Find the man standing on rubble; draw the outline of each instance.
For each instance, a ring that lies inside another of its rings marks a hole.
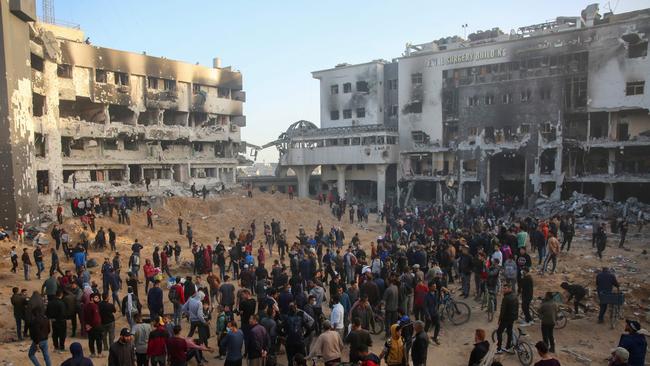
[[[602,253],[605,249],[606,247],[607,235],[605,231],[605,223],[602,223],[598,229],[597,233],[596,234],[596,243],[597,255],[602,261]]]
[[[620,235],[620,239],[619,248],[623,248],[625,242],[626,236],[628,229],[628,223],[627,218],[624,217],[620,223],[619,222],[618,227]]]
[[[619,284],[615,275],[609,271],[609,267],[603,267],[601,272],[596,276],[596,280],[597,292],[600,298],[606,297],[607,295],[611,295],[614,287],[619,288]],[[600,309],[598,317],[598,323],[604,323],[604,316],[607,309],[607,304],[600,300]]]

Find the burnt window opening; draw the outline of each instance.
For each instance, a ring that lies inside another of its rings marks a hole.
[[[550,100],[551,98],[551,89],[549,88],[541,88],[539,92],[540,94],[540,99],[543,100]]]
[[[352,110],[350,109],[344,109],[343,112],[343,119],[351,119],[352,117]]]
[[[204,147],[203,148],[203,143],[199,142],[195,142],[191,145],[193,146],[193,151],[196,152],[202,152]]]
[[[172,91],[176,90],[176,81],[174,80],[167,79],[163,79],[163,89],[167,91]]]
[[[193,95],[194,94],[200,94],[202,89],[200,84],[192,84]]]
[[[629,134],[629,125],[626,123],[619,123],[617,126],[617,140],[620,141],[628,141],[630,137]]]
[[[480,103],[479,97],[477,96],[471,96],[469,97],[468,98],[468,106],[478,106]]]
[[[69,137],[63,137],[65,136],[61,137],[61,145],[62,157],[68,157],[70,156],[70,152],[71,138]]]
[[[398,80],[396,79],[392,79],[388,80],[388,89],[391,90],[397,90],[398,88]]]
[[[111,122],[115,121],[122,122],[128,124],[134,124],[135,112],[126,106],[114,104],[109,104],[109,114]]]
[[[44,158],[46,157],[47,147],[47,136],[40,133],[34,133],[34,137],[35,155],[37,157]]]
[[[115,83],[116,85],[127,86],[129,85],[129,76],[127,73],[117,72],[116,72],[114,73],[115,77]]]
[[[356,91],[359,92],[369,92],[369,88],[368,83],[367,81],[357,81],[356,84]]]
[[[120,181],[124,180],[124,170],[120,169],[112,169],[108,170],[108,180],[111,181]]]
[[[628,49],[628,58],[635,58],[646,57],[648,52],[648,41],[644,41],[646,42],[639,42],[633,45],[630,45]]]
[[[106,150],[117,150],[118,148],[118,143],[116,139],[104,139],[103,142],[103,149]]]
[[[512,94],[510,93],[504,93],[502,96],[502,104],[511,104],[512,102]]]
[[[139,112],[137,120],[137,124],[140,125],[145,125],[145,126],[158,124],[159,114],[159,110],[154,108],[149,108],[145,111],[143,111]]]
[[[147,77],[147,87],[150,89],[158,89],[158,84],[159,79],[154,77]]]
[[[188,121],[189,113],[187,112],[183,112],[165,109],[163,112],[163,124],[170,126],[186,126]]]
[[[495,138],[494,129],[494,127],[488,126],[490,127],[485,127],[484,132],[484,137],[486,141],[490,142],[494,142]]]
[[[422,74],[423,73],[413,73],[415,74],[411,74],[411,82],[414,86],[421,85],[423,81]]]
[[[217,94],[218,98],[230,99],[231,93],[230,89],[226,88],[217,88]]]
[[[429,135],[422,131],[412,131],[411,134],[412,138],[415,143],[428,143],[430,139]]]
[[[525,103],[531,101],[531,98],[532,94],[529,88],[528,90],[521,91],[520,97],[520,101],[523,103]]]
[[[35,117],[40,117],[44,115],[45,102],[46,100],[45,96],[36,93],[32,93],[32,115]]]
[[[478,128],[476,127],[469,127],[468,130],[468,136],[474,136],[478,135]]]
[[[339,118],[339,111],[337,110],[335,111],[330,111],[330,119],[333,120],[338,120]]]
[[[71,176],[75,174],[75,171],[73,170],[63,170],[63,182],[70,183],[72,183]]]
[[[92,102],[90,98],[77,96],[75,100],[71,101],[67,100],[59,99],[59,114],[60,118],[71,118],[94,123],[106,123],[106,115],[104,105],[105,104]]]
[[[90,170],[90,180],[93,182],[102,182],[105,180],[104,171],[102,170]]]
[[[372,145],[376,144],[376,136],[367,136],[362,138],[362,145]]]
[[[587,102],[587,80],[586,76],[572,76],[574,77],[567,78],[565,82],[565,88],[564,92],[565,98],[565,107],[570,108],[585,107]]]
[[[351,93],[352,91],[352,84],[350,83],[344,83],[343,86],[343,93]]]
[[[391,105],[389,111],[389,115],[390,117],[394,117],[398,115],[399,108],[398,105]]]
[[[334,95],[339,94],[339,86],[337,85],[331,85],[330,87],[330,91],[331,95]]]
[[[512,126],[504,126],[503,131],[503,135],[506,141],[511,141],[514,137],[513,130]]]
[[[644,89],[645,81],[638,81],[634,82],[630,82],[626,83],[626,94],[627,96],[638,95],[643,95],[644,93]]]
[[[327,147],[334,146],[338,146],[338,139],[326,139],[325,142]]]
[[[70,149],[73,150],[81,150],[81,151],[85,150],[85,141],[82,139],[75,139],[71,141],[70,145]]]
[[[361,143],[361,138],[359,137],[353,137],[351,140],[351,145],[360,145]]]
[[[37,190],[38,194],[42,194],[46,195],[50,193],[49,184],[49,171],[45,170],[38,170],[37,173]]]
[[[422,102],[418,101],[415,101],[408,104],[404,107],[404,113],[408,114],[409,113],[422,113]]]
[[[124,150],[133,151],[138,151],[139,149],[138,140],[136,139],[132,139],[128,138],[124,140]]]
[[[442,106],[443,110],[443,115],[448,119],[453,119],[458,117],[459,108],[459,93],[457,88],[450,90],[443,90],[443,102]]]
[[[106,83],[107,81],[107,73],[105,70],[97,69],[95,71],[95,82],[100,83]]]
[[[486,95],[485,98],[485,103],[486,105],[490,105],[494,104],[494,96],[492,95]]]
[[[365,112],[365,108],[357,108],[356,110],[356,114],[357,118],[365,118],[366,113]]]
[[[528,124],[521,124],[519,127],[520,133],[525,134],[530,132],[530,125]]]
[[[31,68],[41,72],[43,72],[44,68],[44,59],[39,56],[35,54],[31,53],[30,58]]]
[[[68,79],[72,78],[72,66],[67,64],[58,64],[57,67],[57,76],[61,78],[68,78]]]
[[[357,168],[355,169],[361,171],[365,170],[365,165],[363,164],[359,164],[355,166]]]

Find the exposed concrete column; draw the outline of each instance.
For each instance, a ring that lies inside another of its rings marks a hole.
[[[307,198],[309,195],[309,181],[311,173],[315,166],[294,166],[292,168],[296,175],[298,182],[298,196],[302,198]]]
[[[440,181],[436,182],[436,203],[442,203],[443,198],[442,191],[442,185]]]
[[[605,188],[605,200],[613,201],[614,199],[614,187],[612,183],[606,183]]]
[[[377,206],[378,210],[382,210],[385,202],[386,192],[386,176],[387,164],[380,164],[376,165],[377,179]]]
[[[458,168],[459,174],[458,186],[457,203],[460,203],[459,204],[463,202],[464,188],[464,178],[463,180],[464,173],[463,162],[464,164],[464,159],[459,159],[459,170]]]
[[[609,149],[608,152],[608,174],[613,175],[611,174],[616,174],[616,156],[617,150],[615,149]]]
[[[345,199],[345,173],[347,166],[348,165],[336,165],[337,175],[337,188],[338,194],[341,199]]]

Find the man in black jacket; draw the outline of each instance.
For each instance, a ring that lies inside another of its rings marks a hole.
[[[26,290],[19,292],[19,287],[13,287],[13,294],[11,298],[11,302],[13,306],[13,311],[16,322],[16,327],[17,335],[18,339],[22,341],[24,336],[26,336],[28,331],[27,326],[25,314],[26,307],[27,301],[25,294]],[[21,330],[23,322],[25,325],[24,334]]]
[[[414,366],[422,366],[426,365],[427,361],[427,356],[429,341],[427,334],[424,330],[424,323],[421,321],[415,321],[414,324],[415,336],[413,342],[411,353],[411,356]]]
[[[489,351],[490,346],[489,342],[485,340],[486,334],[485,329],[476,329],[474,341],[475,341],[474,347],[470,355],[468,366],[476,366],[480,365],[482,360]]]
[[[497,354],[500,354],[504,352],[502,345],[503,331],[506,330],[508,338],[507,337],[506,350],[511,347],[513,328],[513,324],[518,316],[518,300],[516,294],[513,292],[510,284],[506,283],[503,286],[504,296],[501,305],[499,319],[499,323],[497,331]]]
[[[66,325],[66,315],[67,311],[65,303],[63,301],[63,292],[60,288],[56,294],[54,299],[50,300],[47,305],[46,313],[48,317],[52,322],[52,337],[54,348],[60,351],[65,351]]]
[[[533,319],[530,310],[530,304],[533,298],[533,288],[534,286],[532,277],[529,272],[528,268],[522,268],[522,278],[520,282],[519,290],[521,294],[521,304],[525,319],[522,323],[522,326],[527,326],[532,324]]]
[[[42,351],[46,365],[51,365],[50,355],[48,349],[48,338],[50,331],[50,324],[40,308],[33,308],[32,317],[30,324],[30,335],[32,342],[27,355],[34,365],[41,365],[35,355],[38,350]]]

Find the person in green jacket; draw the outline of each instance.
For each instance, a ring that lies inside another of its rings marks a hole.
[[[558,306],[554,301],[552,292],[546,292],[545,296],[538,310],[538,314],[541,321],[541,329],[543,341],[549,349],[551,353],[555,353],[554,330],[558,310]]]

